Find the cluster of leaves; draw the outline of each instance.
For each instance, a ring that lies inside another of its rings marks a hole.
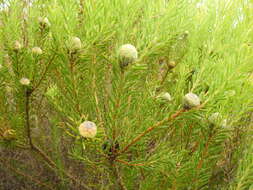
[[[33,186],[50,189],[64,188],[103,189],[188,189],[234,189],[247,190],[252,188],[252,143],[250,119],[252,104],[253,82],[249,79],[253,70],[252,23],[252,3],[244,1],[206,1],[205,4],[197,1],[173,0],[105,0],[95,1],[89,0],[29,1],[11,0],[8,9],[1,10],[0,121],[0,171],[11,171],[25,180],[33,182]],[[121,44],[133,44],[138,51],[138,60],[122,70],[119,64],[118,51]],[[85,120],[93,121],[98,126],[98,132],[95,138],[87,139],[80,136],[78,126]],[[44,180],[38,181],[38,167],[34,167],[30,177],[29,172],[27,159],[34,159],[43,163],[43,168],[54,171],[55,176],[49,175]],[[201,106],[190,110],[183,107],[182,99],[189,91],[197,94],[201,100]],[[71,51],[70,39],[74,36],[79,37],[83,46],[76,51]],[[166,92],[171,95],[170,101],[162,100],[157,97]],[[19,83],[24,76],[30,80],[30,84],[25,86]],[[218,111],[220,118],[210,122],[210,116]],[[32,47],[41,47],[42,53],[37,54],[32,51]],[[17,152],[24,156],[16,158],[10,157]],[[61,182],[54,183],[54,177]],[[17,42],[21,44],[17,49]]]

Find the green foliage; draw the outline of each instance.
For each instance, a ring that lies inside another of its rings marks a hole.
[[[4,170],[13,172],[14,176],[3,175],[6,179],[15,177],[17,185],[23,180],[32,182],[28,188],[65,189],[138,189],[145,190],[158,189],[185,190],[226,189],[247,190],[252,188],[253,181],[252,164],[252,125],[250,119],[252,112],[253,74],[253,61],[252,3],[245,1],[212,0],[202,3],[198,1],[155,0],[82,0],[34,1],[30,6],[27,1],[11,0],[9,9],[0,11],[1,22],[0,107],[0,166]],[[138,52],[138,59],[127,66],[120,66],[119,48],[124,44],[133,44]],[[79,134],[78,125],[87,120],[96,123],[98,130],[96,138],[84,138]],[[186,109],[183,105],[183,96],[190,92],[197,94],[201,100],[201,105],[192,109]],[[167,91],[171,96],[171,101],[159,100],[159,95]],[[220,117],[214,122],[210,122],[210,116],[218,111]],[[30,80],[30,85],[22,85],[19,80],[24,77]],[[41,47],[42,55],[33,52],[32,47]],[[18,154],[17,159],[11,156]],[[20,49],[15,44],[20,43]],[[3,184],[6,189],[8,184]]]

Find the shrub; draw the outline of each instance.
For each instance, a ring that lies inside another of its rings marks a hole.
[[[1,4],[1,35],[0,98],[0,185],[5,189],[36,189],[140,189],[144,190],[159,189],[183,190],[198,189],[228,189],[247,190],[252,188],[252,145],[252,126],[251,121],[253,85],[250,76],[253,70],[252,31],[252,3],[243,0],[233,1],[206,1],[202,3],[197,1],[131,0],[85,0],[33,1],[30,5],[27,1],[13,0]]]

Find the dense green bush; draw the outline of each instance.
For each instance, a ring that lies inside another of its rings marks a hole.
[[[0,189],[92,189],[151,190],[155,189],[188,190],[218,189],[249,190],[253,188],[252,129],[251,119],[252,107],[253,81],[250,76],[253,70],[253,58],[252,3],[242,0],[233,1],[225,0],[196,1],[176,0],[79,0],[36,0],[32,2],[27,0],[12,0],[1,4],[1,18],[0,111]],[[9,8],[4,8],[7,2]]]

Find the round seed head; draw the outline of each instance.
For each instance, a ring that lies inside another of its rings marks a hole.
[[[39,24],[43,27],[50,27],[51,25],[51,24],[48,19],[47,17],[42,18],[44,17],[40,17],[38,18]]]
[[[68,43],[69,47],[69,49],[72,51],[76,51],[81,49],[82,48],[82,44],[80,39],[77,37],[71,37],[69,41],[69,45]]]
[[[174,61],[169,61],[168,65],[170,69],[171,67],[171,69],[174,68],[176,66],[176,62]]]
[[[41,48],[39,47],[33,47],[32,49],[32,53],[37,55],[41,55],[43,52]]]
[[[43,20],[44,24],[49,27],[51,26],[51,24],[46,16]]]
[[[131,63],[136,61],[138,57],[138,53],[136,49],[133,45],[129,44],[124,44],[126,45],[122,45],[119,49],[119,53],[120,63],[122,67],[126,66]]]
[[[160,99],[166,101],[171,101],[172,99],[171,95],[167,92],[161,94],[157,97]]]
[[[88,138],[94,138],[96,136],[97,132],[97,127],[95,123],[90,121],[86,121],[82,123],[81,124],[79,127],[79,132],[81,136]]]
[[[185,95],[183,99],[183,103],[185,108],[188,109],[190,109],[196,107],[200,105],[200,99],[196,94],[192,93],[189,93]]]
[[[24,78],[21,78],[19,82],[22,84],[20,85],[29,86],[30,82],[31,81],[27,78],[23,77]]]

